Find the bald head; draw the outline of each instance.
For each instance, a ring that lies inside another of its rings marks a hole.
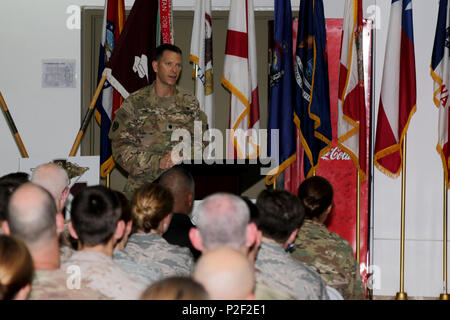
[[[193,178],[190,172],[181,166],[177,165],[164,172],[159,178],[159,184],[165,187],[170,190],[174,198],[174,212],[179,213],[189,214],[192,210],[195,191],[195,183]]]
[[[249,209],[245,202],[239,197],[235,195],[226,193],[217,193],[210,196],[206,197],[196,209],[197,225],[202,241],[204,247],[208,250],[224,246],[231,247],[237,250],[242,250],[246,242],[246,230],[250,217]]]
[[[240,300],[253,298],[253,292],[255,283],[253,267],[245,255],[238,251],[231,248],[218,248],[204,253],[200,258],[197,263],[194,271],[193,278],[204,286],[213,300]]]
[[[49,192],[43,188],[33,183],[26,183],[17,189],[11,196],[8,208],[7,217],[7,221],[10,233],[24,241],[29,246],[30,250],[39,246],[44,245],[50,241],[54,240],[57,236],[56,220],[55,218],[57,213],[54,201]]]
[[[68,195],[68,189],[69,181],[68,176],[65,170],[59,166],[53,163],[47,163],[39,166],[34,169],[32,174],[31,181],[36,184],[41,186],[50,192],[55,201],[56,206],[58,211],[61,211],[63,209],[65,201]]]

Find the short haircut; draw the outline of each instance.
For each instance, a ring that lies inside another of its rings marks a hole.
[[[24,243],[20,239],[10,236],[0,235],[0,300],[12,300],[20,290],[22,288],[28,284],[31,284],[34,268],[32,258],[28,249]]]
[[[129,201],[123,193],[119,191],[115,190],[113,190],[113,191],[118,199],[120,204],[121,210],[121,215],[120,220],[122,220],[126,223],[128,223],[132,218],[131,209],[131,205]]]
[[[171,192],[163,186],[152,183],[146,183],[136,191],[133,197],[131,206],[133,223],[133,228],[137,231],[141,231],[148,233],[152,230],[156,230],[160,224],[162,220],[172,212],[173,204],[173,197]]]
[[[9,201],[10,198],[12,194],[21,184],[17,182],[11,181],[0,181],[0,222],[4,220],[6,220]]]
[[[73,227],[77,234],[81,245],[91,247],[98,245],[105,245],[113,236],[117,227],[121,214],[120,202],[112,190],[104,186],[99,185],[97,186],[91,186],[84,189],[74,197],[72,202],[71,217]]]
[[[161,174],[157,181],[161,185],[165,187],[170,190],[175,197],[180,193],[190,193],[188,192],[195,193],[195,184],[194,179],[191,173],[184,167],[180,165],[176,165]]]
[[[258,195],[256,205],[259,211],[259,216],[257,220],[257,226],[262,231],[263,235],[283,244],[288,239],[290,235],[296,228],[300,228],[304,220],[305,214],[303,206],[298,198],[293,194],[284,190],[274,190],[264,190]]]
[[[208,250],[224,246],[231,247],[237,250],[241,250],[246,241],[246,229],[250,219],[249,209],[246,203],[238,196],[227,193],[216,193],[205,198],[197,207],[194,214],[197,218],[197,227],[201,236],[203,246]]]
[[[181,55],[182,55],[182,50],[178,47],[172,44],[164,43],[166,44],[162,44],[155,49],[154,61],[159,61],[163,55],[164,51],[168,50],[169,51],[175,52]]]
[[[208,300],[209,296],[204,287],[200,283],[189,277],[173,276],[171,277],[165,278],[153,283],[145,290],[140,299],[143,300]]]
[[[15,173],[10,173],[0,177],[0,182],[10,182],[17,183],[20,185],[25,184],[23,183],[29,182],[29,174],[25,172],[13,172]]]
[[[312,219],[318,217],[325,212],[328,207],[332,204],[334,191],[332,186],[328,180],[320,176],[314,176],[303,181],[300,185],[298,189],[298,197],[302,202],[305,208],[305,214],[308,219]]]
[[[54,163],[46,163],[38,166],[32,171],[31,181],[43,187],[48,190],[56,201],[58,200],[65,188],[67,188],[69,184],[69,179],[66,170],[60,166]]]
[[[6,220],[7,220],[11,234],[21,239],[31,248],[42,243],[53,239],[57,237],[56,222],[56,217],[57,211],[54,199],[48,191],[40,186],[30,182],[23,185],[16,189],[10,198]]]

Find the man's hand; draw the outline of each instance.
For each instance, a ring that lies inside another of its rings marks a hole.
[[[166,170],[181,162],[182,161],[182,157],[180,157],[178,153],[170,151],[167,151],[167,152],[164,156],[160,161],[160,169]]]

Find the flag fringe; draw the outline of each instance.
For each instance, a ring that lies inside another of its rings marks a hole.
[[[384,167],[381,163],[378,162],[378,159],[380,159],[395,152],[400,151],[403,142],[410,123],[412,117],[415,113],[417,109],[417,105],[415,105],[410,112],[408,119],[402,131],[401,137],[399,143],[398,143],[387,148],[381,150],[374,154],[374,163],[377,168],[383,173],[392,178],[397,178],[402,170],[402,161],[400,164],[399,168],[397,172],[392,172],[388,169]],[[401,161],[403,157],[402,152],[399,152]]]

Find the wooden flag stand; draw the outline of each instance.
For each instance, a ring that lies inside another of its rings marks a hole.
[[[23,158],[27,158],[29,157],[24,145],[22,141],[11,115],[8,109],[5,101],[0,91],[0,103],[4,112],[5,116],[14,136],[20,151]]]
[[[106,76],[104,75],[103,75],[98,85],[88,110],[86,113],[81,125],[80,128],[69,155],[71,157],[75,156],[76,153],[82,138],[86,129],[89,124],[93,114],[94,114],[96,104],[99,96],[102,90],[104,84],[106,80]],[[108,173],[106,186],[109,188],[110,186],[110,173]]]

